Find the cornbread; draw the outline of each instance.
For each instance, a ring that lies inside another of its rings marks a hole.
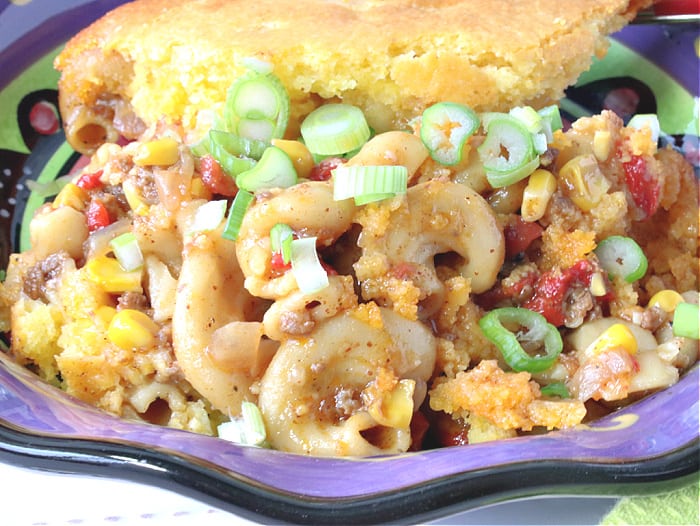
[[[411,1],[233,0],[139,0],[117,8],[75,36],[56,59],[55,66],[62,74],[59,86],[61,111],[71,144],[81,152],[90,152],[106,140],[115,140],[119,134],[132,138],[161,118],[192,131],[209,125],[205,111],[220,108],[229,84],[244,71],[251,58],[269,63],[288,91],[293,105],[287,135],[297,135],[300,119],[325,100],[341,99],[364,110],[374,130],[400,129],[432,103],[447,100],[464,103],[479,111],[505,111],[514,106],[528,104],[538,107],[561,98],[564,90],[590,65],[592,56],[606,52],[606,36],[622,27],[651,0],[549,0]]]

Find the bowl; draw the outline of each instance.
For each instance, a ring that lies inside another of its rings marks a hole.
[[[493,442],[366,459],[314,458],[234,444],[220,439],[119,419],[74,399],[47,384],[0,351],[0,461],[41,469],[116,477],[167,487],[254,520],[302,523],[372,523],[408,520],[419,522],[511,499],[545,495],[625,495],[649,493],[679,487],[697,476],[700,462],[699,401],[700,370],[697,364],[672,387],[650,395],[595,422],[572,429]],[[4,266],[10,253],[27,246],[27,220],[43,200],[29,191],[28,179],[48,182],[69,172],[80,157],[66,144],[57,113],[56,73],[50,63],[65,39],[121,2],[75,0],[61,3],[34,1],[0,8],[0,26],[6,28],[0,36],[0,102],[3,108],[0,118],[0,260]],[[698,171],[698,60],[694,50],[695,26],[631,26],[613,36],[609,54],[583,75],[561,104],[565,117],[571,119],[612,107],[626,119],[633,113],[658,113],[665,141],[684,153]]]

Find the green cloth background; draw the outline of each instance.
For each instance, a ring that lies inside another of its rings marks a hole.
[[[699,511],[700,503],[700,479],[694,483],[674,491],[651,496],[622,498],[618,504],[605,516],[601,524],[605,526],[620,525],[688,525],[696,526],[700,525]]]

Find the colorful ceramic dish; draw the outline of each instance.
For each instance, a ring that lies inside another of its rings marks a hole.
[[[312,523],[372,523],[402,520],[420,521],[513,498],[554,494],[619,495],[671,489],[697,476],[699,466],[699,370],[696,365],[676,384],[587,426],[535,436],[386,457],[357,460],[302,457],[269,450],[243,447],[215,438],[121,420],[79,402],[48,385],[0,351],[0,460],[36,468],[127,478],[168,487],[254,519]],[[79,158],[65,142],[57,115],[56,73],[50,63],[66,37],[121,2],[110,0],[60,2],[61,6],[37,0],[6,4],[0,10],[0,72],[0,256],[4,268],[9,254],[26,246],[26,220],[43,200],[26,185],[29,179],[47,182],[70,172]],[[634,113],[658,113],[665,140],[680,150],[699,171],[698,130],[698,35],[696,26],[632,26],[616,35],[607,57],[594,65],[569,92],[561,107],[570,118],[613,108],[625,118]]]

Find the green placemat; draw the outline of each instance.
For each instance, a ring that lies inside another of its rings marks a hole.
[[[690,525],[695,526],[700,525],[699,511],[700,503],[700,479],[699,481],[674,491],[651,496],[622,498],[619,502],[603,519],[602,526],[623,525]]]

